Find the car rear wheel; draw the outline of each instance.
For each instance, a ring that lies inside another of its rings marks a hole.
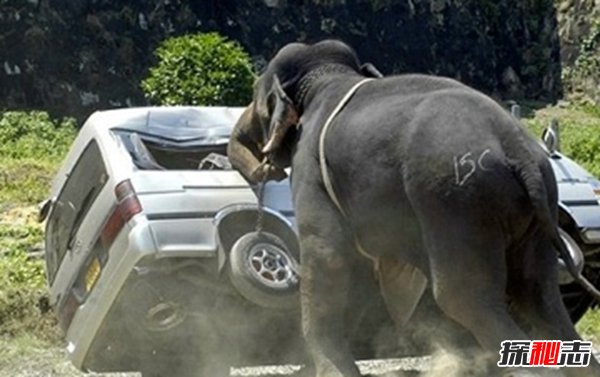
[[[574,281],[566,284],[561,284],[560,289],[564,304],[568,311],[572,321],[575,323],[579,321],[587,311],[591,307],[595,304],[594,298],[580,285]],[[600,260],[600,256],[596,253],[585,253],[590,248],[578,240],[580,239],[575,235],[562,231],[561,236],[569,248],[575,248],[584,255],[585,264],[582,273],[590,282],[596,286],[600,285],[600,270],[590,267],[595,261],[596,265]]]
[[[260,306],[273,309],[282,309],[287,310],[299,307],[299,283],[297,255],[292,255],[291,251],[280,238],[268,232],[250,232],[239,238],[232,247],[230,253],[230,278],[233,285],[243,297]]]

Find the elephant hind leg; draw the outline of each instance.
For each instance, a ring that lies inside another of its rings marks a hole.
[[[426,251],[429,257],[430,276],[435,301],[443,312],[471,332],[488,356],[497,361],[502,341],[509,339],[518,340],[528,339],[526,335],[514,320],[509,313],[506,292],[507,280],[505,243],[502,233],[491,223],[473,218],[472,214],[449,211],[438,210],[436,216],[420,217]]]
[[[511,298],[514,302],[516,314],[532,327],[532,338],[542,340],[559,340],[568,341],[581,339],[577,333],[562,300],[556,271],[557,265],[556,253],[551,244],[544,236],[532,237],[530,242],[521,250],[515,252],[531,260],[526,266],[530,269],[518,270],[520,274],[514,277],[515,289],[511,290]],[[569,376],[577,377],[600,376],[600,364],[592,356],[588,368],[563,368],[564,372]]]

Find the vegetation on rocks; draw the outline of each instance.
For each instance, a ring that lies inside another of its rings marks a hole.
[[[559,33],[561,41],[562,81],[567,97],[580,103],[600,105],[600,2],[593,0],[555,0],[558,11]]]
[[[600,14],[591,25],[590,32],[581,43],[578,55],[573,65],[563,69],[563,82],[570,96],[581,102],[585,102],[600,105]]]
[[[156,61],[152,53],[163,40],[192,33],[216,32],[240,43],[249,53],[255,66],[261,68],[284,43],[295,41],[311,43],[324,38],[339,38],[354,46],[363,60],[373,62],[383,73],[408,72],[432,73],[458,78],[488,93],[504,97],[524,96],[554,100],[560,96],[560,53],[554,0],[519,1],[431,0],[315,0],[300,2],[277,0],[218,1],[164,0],[131,1],[127,0],[63,0],[43,1],[3,0],[0,15],[5,26],[0,32],[0,49],[3,53],[2,67],[4,71],[0,76],[0,104],[15,109],[44,108],[54,114],[76,116],[80,121],[95,109],[146,104],[139,84]]]

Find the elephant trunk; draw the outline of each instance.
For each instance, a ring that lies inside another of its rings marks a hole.
[[[270,132],[270,137],[266,144],[262,150],[262,153],[266,155],[275,151],[281,146],[284,139],[291,126],[297,124],[299,120],[299,116],[292,101],[284,91],[276,76],[274,79],[274,86],[276,97],[276,102],[272,115],[271,113]]]

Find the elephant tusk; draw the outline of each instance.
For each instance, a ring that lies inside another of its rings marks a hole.
[[[280,124],[277,124],[277,131],[275,131],[274,135],[271,136],[266,145],[262,148],[261,152],[264,154],[268,154],[273,152],[281,143],[289,127],[280,127],[279,128]]]

